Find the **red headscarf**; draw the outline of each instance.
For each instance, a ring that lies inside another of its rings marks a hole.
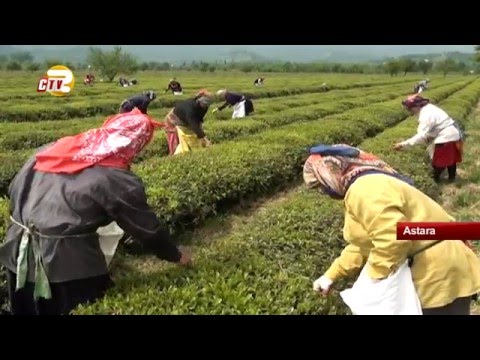
[[[36,164],[34,169],[42,172],[55,173],[73,174],[95,165],[125,169],[128,169],[135,156],[151,141],[155,128],[164,126],[163,124],[156,122],[147,115],[141,113],[141,111],[136,108],[130,112],[116,115],[106,120],[101,128],[92,129],[77,135],[62,138],[50,147],[36,155]]]
[[[416,94],[412,95],[410,95],[406,100],[402,101],[402,105],[409,109],[413,108],[414,107],[422,107],[430,103],[430,100],[422,97]]]

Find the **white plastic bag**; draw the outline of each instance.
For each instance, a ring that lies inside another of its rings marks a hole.
[[[423,315],[420,301],[413,282],[410,268],[406,261],[397,271],[386,279],[380,281],[375,283],[367,274],[366,269],[368,265],[364,266],[357,280],[351,288],[340,293],[343,300],[351,310],[354,315]]]
[[[115,253],[119,243],[125,232],[120,228],[116,222],[113,222],[108,225],[100,228],[96,231],[99,237],[99,243],[108,267]]]
[[[244,100],[234,105],[232,119],[240,118],[244,118],[245,116],[245,104],[246,100]]]

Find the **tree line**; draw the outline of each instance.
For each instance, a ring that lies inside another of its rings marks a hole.
[[[119,45],[109,52],[98,48],[90,47],[86,62],[76,63],[59,61],[58,59],[50,59],[40,63],[35,61],[31,53],[23,51],[14,53],[8,56],[0,56],[0,69],[8,71],[20,71],[25,70],[34,72],[49,68],[55,65],[62,64],[75,71],[88,70],[88,65],[106,81],[112,81],[120,74],[128,75],[140,71],[164,71],[173,70],[210,72],[221,71],[238,71],[246,73],[258,73],[281,72],[290,73],[299,72],[322,73],[357,73],[364,74],[385,73],[391,76],[405,76],[409,73],[416,73],[420,72],[425,75],[432,73],[439,73],[445,76],[450,73],[473,74],[480,73],[480,45],[476,45],[475,59],[478,65],[472,66],[460,61],[448,58],[437,61],[432,61],[427,59],[416,61],[406,58],[392,59],[382,63],[368,63],[352,64],[319,62],[315,63],[271,62],[238,62],[222,61],[212,62],[194,61],[177,65],[173,65],[168,62],[141,62],[132,55],[126,52]]]

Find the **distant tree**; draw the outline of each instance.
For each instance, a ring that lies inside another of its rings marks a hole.
[[[476,45],[475,48],[475,61],[480,63],[480,45]]]
[[[392,77],[397,75],[400,72],[401,68],[399,62],[394,60],[391,60],[384,64],[385,68],[385,69]]]
[[[434,65],[433,62],[432,62],[427,59],[421,61],[419,61],[417,65],[417,66],[424,75],[428,75],[426,74],[432,69]]]
[[[336,63],[331,66],[330,71],[334,73],[338,73],[342,72],[342,65],[337,63]],[[323,70],[325,70],[325,72],[329,72],[328,71],[326,63],[323,67]],[[322,70],[321,68],[320,71]]]
[[[283,71],[286,72],[292,72],[294,67],[294,66],[291,62],[287,62],[283,64]]]
[[[404,73],[404,76],[408,75],[406,74],[415,70],[416,63],[412,60],[407,58],[408,59],[402,59],[398,62],[400,70],[401,71]]]
[[[161,62],[163,63],[158,63],[156,67],[156,70],[163,71],[167,71],[171,69],[171,67],[170,63],[166,62]]]
[[[270,65],[265,65],[263,66],[262,67],[262,71],[260,72],[265,73],[269,73],[274,72],[272,66]]]
[[[208,71],[212,73],[216,71],[216,66],[212,65],[210,65],[208,69]]]
[[[33,62],[34,58],[30,52],[24,51],[21,51],[13,53],[10,56],[10,60],[15,61],[20,63]]]
[[[36,63],[30,63],[29,65],[28,63],[27,70],[32,72],[39,71],[41,67],[40,68],[40,64]]]
[[[46,60],[45,61],[45,67],[48,69],[54,66],[59,65],[63,65],[63,62],[57,59],[48,59]]]
[[[359,64],[355,64],[348,66],[347,69],[346,69],[348,73],[355,73],[359,74],[360,73],[364,73],[364,66],[363,66]]]
[[[144,71],[151,70],[152,68],[151,64],[150,64],[146,62],[142,62],[139,67],[139,70]]]
[[[12,60],[10,60],[6,65],[6,70],[11,71],[18,71],[22,70],[22,66],[20,62]]]
[[[209,68],[209,64],[205,62],[201,62],[199,66],[199,70],[202,72],[207,72]]]
[[[121,47],[117,46],[112,51],[103,51],[98,48],[92,47],[89,49],[88,60],[91,65],[104,77],[110,82],[113,82],[114,78],[120,73],[130,74],[138,69],[138,62],[132,55],[123,51]]]
[[[245,63],[245,64],[240,65],[240,71],[247,73],[253,72],[255,68],[253,64],[249,63]]]
[[[70,62],[65,62],[67,63],[62,64],[67,67],[71,70],[73,71],[77,70],[77,68],[74,64]]]
[[[464,74],[468,73],[467,68],[467,64],[464,62],[458,61],[460,62],[456,63],[455,68],[454,70],[459,72],[463,74]]]
[[[442,73],[445,78],[447,74],[453,71],[455,71],[457,65],[455,61],[452,59],[447,58],[447,59],[441,61],[436,64],[436,69]]]

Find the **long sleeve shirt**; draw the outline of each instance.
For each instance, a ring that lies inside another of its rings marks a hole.
[[[26,226],[31,222],[42,235],[39,240],[41,254],[49,282],[62,282],[98,276],[108,273],[105,257],[101,250],[96,232],[99,227],[106,226],[115,220],[124,232],[143,244],[144,249],[162,259],[177,263],[182,255],[171,240],[169,232],[164,228],[148,204],[142,180],[130,171],[99,166],[94,166],[74,175],[44,173],[34,170],[35,157],[31,157],[19,172],[11,184],[9,191],[12,217],[18,222]],[[5,243],[0,248],[0,263],[16,274],[17,252],[23,230],[19,225],[11,224],[8,229]],[[34,261],[29,261],[29,281],[34,281]],[[83,235],[74,238],[68,235]]]
[[[133,110],[133,108],[137,107],[143,114],[147,114],[148,107],[151,101],[151,99],[146,95],[141,94],[143,95],[137,95],[127,99],[128,103],[131,108],[131,109],[128,110]]]
[[[234,93],[227,92],[226,96],[225,97],[225,103],[217,109],[221,110],[220,111],[224,109],[229,106],[233,106],[235,105],[244,99],[244,97],[242,94]]]
[[[358,274],[363,266],[367,266],[367,274],[373,279],[384,279],[397,270],[406,260],[409,255],[428,246],[432,241],[413,241],[397,240],[396,230],[398,222],[450,222],[454,220],[440,205],[417,189],[396,178],[381,174],[362,176],[352,184],[345,197],[345,214],[344,237],[348,244],[341,254],[324,274],[333,281]],[[480,292],[480,261],[472,250],[461,241],[444,241],[415,256],[412,268],[413,280],[423,308],[430,308],[443,306],[453,302],[456,298],[469,296]]]
[[[180,121],[178,125],[187,127],[195,133],[200,140],[206,136],[203,130],[203,125],[204,117],[209,109],[205,107],[202,107],[197,103],[195,99],[187,99],[189,100],[182,101],[177,104],[173,111]]]
[[[455,125],[455,121],[444,111],[438,107],[432,104],[428,104],[420,110],[418,122],[417,134],[401,143],[405,146],[412,146],[433,140],[433,144],[440,144],[460,140],[461,135]]]

